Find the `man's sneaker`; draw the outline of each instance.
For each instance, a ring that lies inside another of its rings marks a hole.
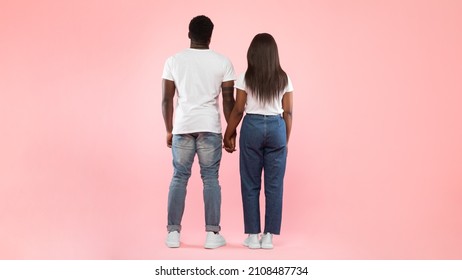
[[[261,248],[261,246],[260,242],[258,238],[258,234],[249,234],[247,238],[244,240],[243,245],[246,246],[251,249],[257,249]]]
[[[273,249],[273,245],[272,240],[273,235],[270,233],[266,233],[262,235],[261,242],[261,248],[266,249]]]
[[[226,243],[226,242],[223,236],[222,236],[218,233],[211,232],[207,232],[206,239],[204,246],[207,249],[214,249],[225,245]]]
[[[178,248],[180,245],[180,233],[177,231],[172,231],[168,233],[165,243],[169,248]]]

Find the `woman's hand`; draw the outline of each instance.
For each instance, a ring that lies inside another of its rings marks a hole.
[[[234,153],[232,152],[236,151],[236,144],[235,146],[236,140],[236,135],[238,134],[234,133],[233,135],[229,135],[225,133],[224,137],[223,138],[223,148],[229,153]]]

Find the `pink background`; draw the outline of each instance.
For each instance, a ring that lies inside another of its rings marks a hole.
[[[413,259],[462,259],[462,254],[462,51],[462,1],[267,1],[100,1],[0,1],[0,259]],[[204,232],[202,190],[197,163],[189,185],[183,233],[184,248],[168,249],[164,246],[167,191],[172,171],[170,151],[164,143],[164,128],[160,107],[162,66],[169,55],[188,47],[187,28],[190,19],[199,14],[207,14],[216,23],[211,47],[231,58],[238,73],[245,71],[247,46],[257,32],[273,33],[279,45],[282,64],[294,82],[294,122],[286,179],[282,235],[275,238],[275,250],[247,250],[240,244],[244,238],[238,174],[238,154],[224,154],[220,176],[223,196],[222,225],[229,246],[216,250],[203,250]]]

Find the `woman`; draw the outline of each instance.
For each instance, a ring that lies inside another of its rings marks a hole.
[[[280,66],[277,44],[271,34],[263,33],[255,36],[250,45],[247,54],[248,67],[245,73],[240,76],[235,83],[236,91],[236,102],[229,118],[223,141],[225,150],[231,153],[235,150],[236,129],[245,113],[239,141],[240,151],[240,167],[241,187],[244,215],[245,232],[249,236],[244,240],[244,245],[252,249],[260,248],[273,249],[272,236],[280,234],[282,211],[283,182],[286,165],[287,149],[292,123],[292,95],[293,87],[290,79]],[[265,195],[266,202],[265,213],[265,227],[260,241],[258,236],[261,232],[259,199],[261,187],[262,169],[264,173]]]

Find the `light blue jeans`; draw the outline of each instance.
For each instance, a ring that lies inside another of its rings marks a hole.
[[[206,231],[220,232],[221,188],[218,181],[219,169],[222,153],[222,134],[207,132],[199,132],[201,133],[181,134],[173,135],[172,145],[173,163],[174,171],[172,180],[169,188],[168,201],[168,220],[167,231],[181,231],[181,222],[185,207],[186,189],[188,181],[191,175],[191,169],[196,153],[199,161],[201,177],[203,182],[203,196],[205,211],[205,219]]]

